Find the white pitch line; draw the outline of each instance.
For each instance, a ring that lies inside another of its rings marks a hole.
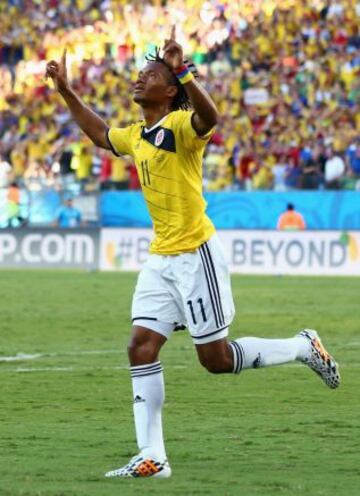
[[[121,352],[118,350],[91,350],[87,351],[82,351],[71,352],[49,353],[43,353],[29,354],[20,352],[15,355],[11,356],[0,356],[0,362],[8,362],[19,361],[32,360],[42,358],[52,357],[73,356],[92,355],[117,354]]]
[[[24,367],[18,367],[14,369],[0,369],[0,373],[23,373],[44,372],[75,372],[79,371],[82,372],[98,370],[124,370],[130,368],[127,366],[91,367],[75,367],[69,366],[71,367],[36,367],[32,368]]]
[[[54,353],[49,353],[45,355],[47,356],[73,356],[88,355],[92,355],[113,354],[117,354],[121,351],[119,350],[115,350],[111,349],[113,350],[81,350],[72,352]]]
[[[349,342],[341,346],[342,347],[347,347],[345,348],[352,347],[359,347],[360,345],[360,341],[356,341],[352,342]]]
[[[23,373],[46,372],[86,372],[90,371],[113,370],[130,370],[128,365],[124,366],[120,366],[84,367],[41,367],[37,368],[19,367],[12,369],[0,369],[0,373]],[[184,369],[189,368],[185,365],[175,365],[169,367],[176,369]]]
[[[53,367],[35,368],[31,368],[19,367],[15,369],[12,371],[16,373],[20,373],[24,372],[26,373],[33,372],[70,372],[74,371],[73,367]],[[1,372],[10,372],[10,369],[5,369],[0,371]]]
[[[1,356],[0,358],[0,362],[10,362],[17,361],[30,360],[40,358],[44,356],[43,354],[32,354],[18,353],[17,355],[11,356]]]

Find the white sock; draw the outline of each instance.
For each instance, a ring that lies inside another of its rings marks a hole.
[[[238,373],[243,369],[263,367],[282,364],[297,360],[303,360],[305,356],[309,353],[310,347],[309,339],[299,336],[287,339],[266,339],[251,337],[246,337],[235,340],[230,343],[234,357],[234,373]]]
[[[163,370],[160,361],[150,364],[130,367],[131,372],[134,400],[133,408],[138,448],[143,456],[154,458],[161,461],[166,458],[162,428],[162,408],[165,396]]]

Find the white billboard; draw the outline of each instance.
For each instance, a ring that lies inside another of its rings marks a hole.
[[[56,229],[50,228],[46,229],[26,228],[12,229],[0,230],[0,267],[61,268],[96,269],[98,265],[99,233],[99,229]]]
[[[360,232],[322,231],[305,231],[291,232],[269,231],[222,231],[221,239],[225,247],[231,272],[251,274],[281,274],[304,275],[360,275]]]
[[[231,273],[256,274],[338,275],[360,275],[360,231],[347,232],[335,231],[305,231],[299,232],[222,230],[218,232],[223,245]],[[101,229],[100,270],[139,270],[147,257],[149,245],[153,235],[151,229]]]

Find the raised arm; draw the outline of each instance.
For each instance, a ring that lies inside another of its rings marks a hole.
[[[194,109],[193,126],[198,135],[204,135],[218,123],[218,114],[217,109],[209,94],[207,92],[193,77],[183,85]],[[175,39],[175,24],[171,29],[170,39],[165,40],[164,49],[164,59],[168,66],[172,68],[175,73],[184,66],[184,61],[183,50],[180,44],[177,43]]]
[[[71,87],[67,77],[66,60],[66,48],[62,55],[60,63],[53,60],[46,64],[46,78],[50,77],[53,81],[56,89],[64,99],[74,119],[79,126],[95,145],[107,149],[111,149],[107,141],[106,135],[108,127],[104,120],[82,102],[80,98]]]

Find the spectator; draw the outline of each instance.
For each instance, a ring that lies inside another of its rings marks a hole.
[[[230,171],[228,164],[228,159],[223,146],[218,146],[213,144],[209,147],[209,151],[205,159],[204,166],[205,164],[204,185],[206,191],[220,191],[228,188],[232,182]]]
[[[0,158],[0,190],[1,188],[5,188],[8,186],[11,176],[12,168],[10,163],[4,159],[2,161]]]
[[[136,167],[134,162],[130,159],[127,162],[127,169],[129,176],[129,189],[132,190],[139,190],[142,188],[141,187]]]
[[[123,157],[113,157],[111,163],[111,184],[114,189],[123,190],[128,189],[129,185],[129,176],[127,167],[129,162]]]
[[[280,216],[277,223],[277,229],[282,230],[302,230],[306,229],[306,225],[303,216],[299,212],[295,211],[293,204],[289,203],[287,206],[287,210],[283,213]]]
[[[25,152],[24,148],[22,144],[15,144],[10,153],[10,159],[13,169],[14,177],[19,180],[24,176],[26,168],[26,161]]]
[[[296,159],[292,156],[291,156],[288,161],[285,172],[285,185],[287,190],[293,190],[299,188],[300,181],[301,175],[301,171],[299,166],[297,166]]]
[[[20,227],[24,223],[24,219],[21,214],[20,209],[20,190],[17,183],[14,181],[9,185],[7,199],[8,200],[7,207],[8,227]]]
[[[99,177],[100,181],[101,189],[108,189],[110,185],[110,179],[112,171],[112,157],[104,150],[100,150],[99,148],[98,153],[100,160],[100,173]]]
[[[72,163],[76,162],[75,170],[77,179],[81,184],[84,189],[87,183],[88,184],[90,178],[92,173],[93,156],[92,151],[92,147],[86,146],[81,146],[76,157],[73,158]]]
[[[318,189],[320,184],[321,178],[321,174],[319,164],[318,162],[312,159],[301,162],[301,168],[300,185],[301,189],[311,190]]]
[[[329,147],[327,151],[327,155],[328,157],[325,163],[325,173],[324,171],[325,185],[326,189],[340,189],[341,185],[341,180],[344,175],[346,168],[344,160]]]
[[[347,164],[349,168],[349,173],[353,176],[357,178],[360,178],[360,137],[358,137],[348,148],[346,152],[346,158]]]
[[[32,191],[38,191],[47,185],[47,172],[45,167],[43,163],[37,161],[33,161],[29,163],[29,164],[24,174],[24,183],[27,188]]]
[[[240,150],[239,164],[239,177],[241,188],[247,191],[252,191],[252,179],[253,175],[258,168],[258,164],[256,162],[255,155],[252,151],[251,145],[246,145],[248,146],[244,146],[242,150]]]
[[[285,153],[284,155],[283,153],[279,158],[279,159],[275,164],[272,169],[273,177],[273,187],[274,191],[286,191],[286,183],[285,185],[286,177],[286,173],[289,166],[288,166]]]
[[[210,69],[211,73],[214,77],[219,78],[226,76],[230,73],[232,69],[231,65],[229,61],[225,56],[224,52],[220,51],[217,55],[215,60],[210,64]]]
[[[71,168],[71,163],[73,154],[72,149],[70,144],[65,142],[62,147],[62,149],[60,153],[59,162],[60,168],[60,172],[63,177],[65,177],[74,173]]]

